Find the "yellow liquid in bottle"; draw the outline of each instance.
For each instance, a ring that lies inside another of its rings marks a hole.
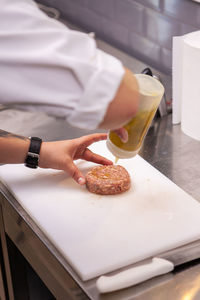
[[[115,157],[115,163],[116,165],[119,159],[118,157]]]
[[[126,125],[123,127],[127,130],[129,138],[128,137],[128,142],[124,143],[123,143],[119,137],[115,132],[111,131],[109,135],[109,139],[113,144],[121,149],[129,151],[137,151],[141,146],[145,136],[148,130],[156,112],[157,108],[157,106],[151,110],[147,111],[141,111]]]

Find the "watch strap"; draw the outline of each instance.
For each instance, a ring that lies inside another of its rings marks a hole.
[[[29,148],[25,161],[25,166],[31,168],[36,168],[38,167],[39,157],[40,150],[42,141],[43,140],[37,137],[30,137],[30,144]]]

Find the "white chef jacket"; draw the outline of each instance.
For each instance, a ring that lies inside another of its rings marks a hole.
[[[116,93],[124,74],[124,69],[120,61],[108,54],[98,49],[94,39],[85,33],[71,30],[58,21],[50,18],[40,10],[34,1],[30,0],[0,0],[0,104],[13,105],[30,110],[38,110],[66,118],[69,123],[77,127],[96,129],[103,119],[109,104],[113,99]]]

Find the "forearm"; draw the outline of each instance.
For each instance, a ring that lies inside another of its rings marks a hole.
[[[122,126],[130,120],[137,112],[138,107],[139,103],[139,89],[137,81],[134,75],[130,70],[126,69],[125,68],[125,73],[120,86],[113,100],[110,104],[108,108],[105,116],[103,121],[99,126],[100,128],[109,129],[114,129],[118,128]]]
[[[1,164],[14,163],[24,163],[29,147],[30,142],[28,138],[10,133],[2,130],[0,130],[0,162]]]

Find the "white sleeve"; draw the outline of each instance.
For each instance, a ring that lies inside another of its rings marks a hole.
[[[77,127],[95,129],[103,119],[108,106],[114,97],[124,74],[124,69],[120,61],[98,49],[94,39],[87,34],[69,29],[61,23],[46,16],[43,12],[39,10],[35,2],[28,0],[0,0],[0,103],[11,105],[16,104],[21,107],[33,110],[41,110],[59,116],[65,117],[68,122]]]

